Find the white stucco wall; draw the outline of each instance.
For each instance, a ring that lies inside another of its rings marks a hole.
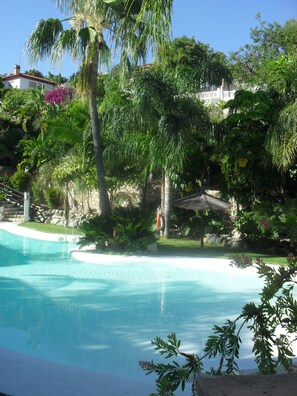
[[[18,77],[20,78],[16,78],[9,80],[11,81],[4,80],[3,82],[5,87],[7,88],[11,88],[24,89],[38,87],[38,86],[42,87],[46,90],[50,90],[54,89],[55,85],[45,83],[37,81],[22,77]]]

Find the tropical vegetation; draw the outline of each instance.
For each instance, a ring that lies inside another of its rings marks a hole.
[[[201,238],[206,230],[210,233],[229,235],[235,231],[246,248],[258,250],[274,250],[284,255],[297,252],[297,156],[297,101],[296,49],[297,45],[297,22],[294,18],[281,25],[260,20],[258,26],[251,31],[251,41],[229,57],[192,38],[182,37],[170,41],[172,0],[57,0],[56,4],[66,16],[64,21],[51,18],[39,21],[26,43],[27,56],[32,62],[48,58],[55,62],[69,53],[78,63],[79,71],[69,79],[50,74],[46,77],[58,83],[57,88],[48,92],[38,89],[17,90],[5,88],[0,80],[0,151],[1,181],[21,191],[30,190],[35,203],[64,210],[65,217],[70,210],[84,211],[85,219],[80,226],[83,233],[80,245],[94,244],[98,250],[106,252],[143,252],[162,235],[166,238]],[[272,372],[276,365],[271,359],[271,345],[265,332],[275,341],[273,330],[277,322],[276,311],[286,309],[284,304],[291,304],[291,288],[286,288],[286,283],[295,270],[296,262],[292,257],[285,272],[271,272],[263,263],[257,263],[258,272],[267,279],[267,288],[263,290],[261,305],[245,307],[240,317],[262,341],[255,346],[256,359],[262,372]],[[239,338],[234,321],[229,321],[224,327],[217,327],[205,350],[206,357],[221,354],[226,360],[228,373],[236,370],[235,359],[239,352]],[[223,198],[233,202],[233,214],[221,216],[208,210],[199,211],[178,209],[174,207],[174,199],[207,190],[218,190]],[[144,365],[147,370],[156,372],[160,375],[159,393],[168,386],[168,379],[176,386],[202,370],[201,357],[183,355],[188,359],[184,367]],[[232,86],[236,91],[234,98],[226,102],[207,103],[199,98],[202,90]],[[180,342],[173,334],[167,341],[155,340],[156,348],[169,356],[180,354]],[[279,362],[290,369],[290,349],[284,337]],[[158,207],[162,213],[162,226],[157,230],[154,223]],[[273,314],[264,327],[258,323],[269,312]],[[117,54],[117,65],[109,67],[112,52]],[[150,64],[146,64],[146,57],[151,49],[153,54]],[[27,72],[38,76],[38,70],[32,69]],[[278,276],[282,282],[272,290],[276,283]],[[282,297],[276,296],[275,291],[283,292]],[[92,198],[96,191],[96,204]]]

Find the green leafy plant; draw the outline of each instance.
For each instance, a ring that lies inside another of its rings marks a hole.
[[[20,169],[18,169],[10,178],[10,182],[14,189],[24,192],[25,191],[26,191],[29,186],[30,180],[31,182],[31,177],[29,173],[24,171]]]
[[[81,247],[90,245],[95,244],[97,250],[106,250],[112,246],[113,240],[113,231],[116,225],[114,219],[110,216],[102,214],[89,219],[84,221],[79,227],[80,231],[84,234],[80,239],[78,243]]]
[[[6,194],[4,192],[0,191],[0,204],[5,200]]]
[[[56,188],[52,187],[50,187],[45,190],[44,194],[47,205],[51,208],[59,208],[62,204],[62,195],[60,190]]]
[[[292,200],[287,199],[285,203],[278,203],[274,205],[263,203],[255,205],[251,211],[243,211],[239,213],[234,225],[236,229],[240,232],[243,238],[253,242],[263,240],[271,240],[278,241],[283,238],[287,238],[294,242],[297,240],[297,233],[296,229],[297,217],[296,200],[290,199]]]
[[[32,190],[33,196],[35,203],[41,203],[44,197],[44,192],[43,187],[39,181],[38,180],[34,180],[32,183]]]
[[[237,256],[231,264],[241,268],[255,267],[260,277],[264,279],[264,286],[260,295],[260,301],[257,305],[253,302],[245,304],[239,316],[234,320],[227,320],[223,326],[214,325],[213,334],[209,336],[201,355],[185,353],[180,350],[181,342],[174,333],[168,336],[166,341],[158,337],[151,342],[155,348],[166,359],[175,358],[171,363],[158,363],[141,361],[140,365],[148,374],[153,373],[157,374],[156,393],[150,396],[171,396],[179,386],[184,389],[186,381],[192,383],[193,395],[196,390],[195,385],[203,371],[205,359],[218,358],[217,366],[212,366],[207,374],[216,375],[233,375],[239,371],[238,360],[240,356],[240,348],[242,341],[240,336],[242,329],[246,326],[252,332],[253,346],[253,352],[260,374],[274,374],[278,366],[282,366],[287,372],[293,371],[294,367],[292,359],[294,357],[292,345],[297,339],[297,303],[294,297],[294,288],[296,284],[297,264],[297,257],[289,256],[287,260],[287,266],[274,268],[257,259],[254,264],[251,258],[244,256]],[[274,356],[273,348],[277,349],[277,356]],[[183,364],[176,359],[186,359]],[[276,333],[281,328],[281,334]]]
[[[116,225],[114,232],[114,238],[121,250],[141,251],[146,250],[148,245],[155,242],[156,238],[152,226],[155,220],[155,214],[147,212],[137,207],[130,207],[126,208],[120,207],[114,210],[113,215]]]
[[[133,252],[143,251],[147,249],[148,245],[156,241],[155,233],[152,226],[155,218],[154,214],[148,213],[137,207],[131,207],[127,208],[119,207],[114,210],[112,216],[101,215],[97,216],[82,223],[80,229],[84,234],[79,243],[80,246],[85,246],[91,244],[95,244],[97,249],[106,251]]]

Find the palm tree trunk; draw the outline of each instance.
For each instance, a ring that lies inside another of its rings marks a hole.
[[[106,215],[110,215],[111,209],[105,176],[105,170],[103,158],[103,145],[100,125],[97,106],[96,98],[97,94],[97,79],[98,73],[99,55],[99,51],[95,51],[92,61],[92,80],[90,90],[90,95],[89,102],[92,132],[94,148],[95,160],[97,176],[98,185],[99,189],[99,207],[100,213]]]
[[[170,230],[171,220],[170,222],[171,215],[171,211],[172,191],[172,187],[170,178],[165,171],[165,175],[164,200],[164,220],[165,224],[164,229],[164,238],[170,238]]]

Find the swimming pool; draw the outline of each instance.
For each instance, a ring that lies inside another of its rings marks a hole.
[[[150,341],[157,336],[165,337],[174,331],[182,341],[184,351],[199,352],[211,330],[213,324],[223,324],[226,318],[235,318],[246,301],[257,300],[262,283],[252,271],[230,268],[226,260],[176,258],[119,257],[90,255],[79,254],[79,261],[69,254],[74,245],[69,243],[41,241],[16,235],[0,230],[0,347],[72,366],[90,369],[127,378],[153,382],[153,377],[147,377],[138,366],[138,360],[161,360],[153,351]],[[242,349],[240,365],[241,369],[254,367],[251,360],[250,343],[246,342]]]

